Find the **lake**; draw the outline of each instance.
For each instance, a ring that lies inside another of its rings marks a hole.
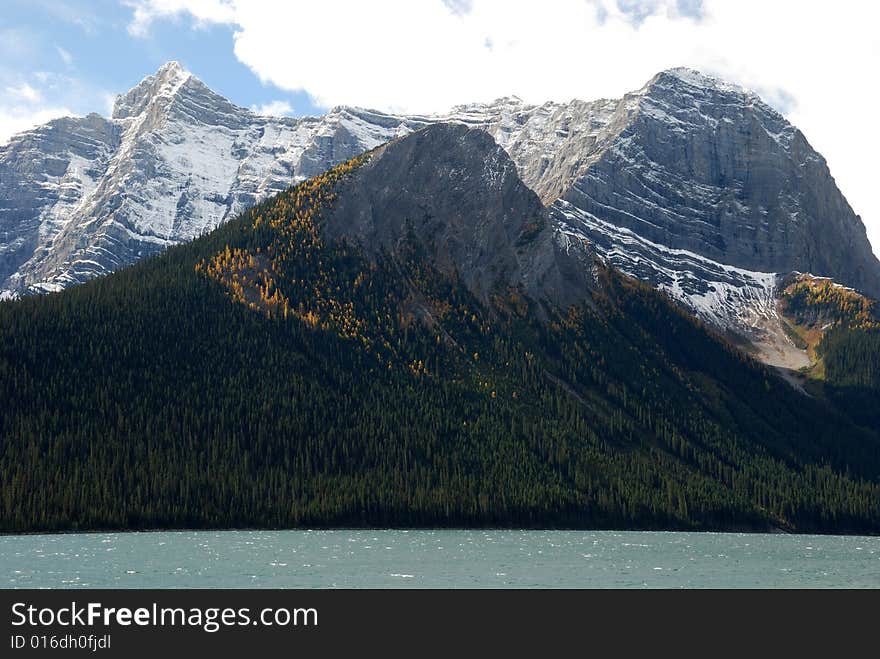
[[[880,588],[880,537],[654,532],[480,530],[301,530],[293,531],[203,531],[0,536],[0,588],[597,588]]]

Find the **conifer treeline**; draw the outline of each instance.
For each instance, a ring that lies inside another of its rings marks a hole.
[[[288,222],[331,201],[339,171],[304,194],[301,186],[263,203],[211,234],[115,274],[57,294],[0,304],[0,527],[7,531],[155,527],[430,526],[476,525],[715,529],[779,527],[815,531],[877,531],[880,527],[880,443],[876,431],[859,427],[823,402],[806,398],[711,334],[648,287],[605,270],[593,309],[571,309],[540,323],[518,291],[499,291],[491,308],[482,307],[454,278],[444,278],[429,265],[412,235],[395,254],[368,261],[353,245],[321,240],[311,226]]]

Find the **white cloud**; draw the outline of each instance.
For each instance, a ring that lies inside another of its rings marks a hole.
[[[281,100],[275,100],[261,106],[252,105],[250,109],[257,114],[269,116],[290,116],[293,112],[293,107],[287,101]]]
[[[185,13],[190,15],[196,20],[196,26],[200,27],[214,23],[231,23],[235,21],[235,10],[233,0],[124,0],[124,3],[133,9],[133,17],[128,27],[129,33],[140,38],[148,35],[151,24],[157,19],[170,18],[176,18]],[[264,4],[259,1],[255,4]]]
[[[111,116],[117,99],[117,95],[108,92],[104,92],[99,95],[103,101],[103,111],[106,116]]]
[[[5,88],[7,98],[28,103],[37,103],[42,101],[42,94],[37,90],[27,83],[22,83],[16,86],[9,86]]]
[[[153,20],[188,17],[197,25],[224,23],[235,27],[234,54],[262,80],[289,91],[304,90],[320,105],[352,104],[391,110],[442,111],[454,104],[515,94],[530,102],[619,96],[640,86],[659,70],[685,64],[754,88],[791,119],[826,158],[843,192],[868,224],[872,240],[880,252],[880,200],[875,193],[873,154],[880,152],[880,132],[872,129],[880,100],[876,79],[880,64],[880,4],[858,0],[736,0],[544,0],[538,4],[505,0],[388,0],[293,3],[282,0],[128,0],[134,10],[130,32],[144,36]]]

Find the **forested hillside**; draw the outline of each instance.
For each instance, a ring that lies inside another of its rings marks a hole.
[[[587,304],[561,309],[543,307],[514,288],[497,291],[488,304],[479,302],[455,275],[431,262],[419,235],[402,235],[396,252],[368,255],[355,243],[322,235],[321,219],[361,164],[356,160],[270,199],[210,234],[104,278],[56,294],[0,303],[0,526],[5,531],[177,527],[410,526],[559,526],[589,528],[768,529],[875,532],[880,528],[880,441],[876,432],[856,425],[823,401],[804,397],[648,287],[597,265],[595,290]]]

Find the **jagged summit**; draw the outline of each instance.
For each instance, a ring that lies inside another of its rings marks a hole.
[[[699,89],[740,93],[749,96],[758,97],[755,93],[739,85],[692,68],[682,66],[670,68],[660,72],[645,86],[648,87],[660,80],[673,81],[686,84],[692,87]]]
[[[182,67],[178,61],[170,61],[159,68],[155,74],[146,77],[126,94],[118,96],[114,104],[111,118],[116,119],[125,119],[140,114],[149,104],[166,99],[172,98],[193,75]]]
[[[177,79],[186,78],[192,75],[181,63],[175,60],[171,60],[160,66],[157,70],[153,77],[159,80],[166,80],[171,81]]]
[[[658,74],[644,89],[621,120],[620,128],[578,173],[565,198],[575,206],[613,226],[624,228],[655,244],[700,255],[719,263],[748,270],[775,273],[801,270],[826,275],[875,296],[880,294],[880,265],[873,256],[863,226],[837,188],[823,158],[813,150],[799,130],[749,92],[684,68]]]
[[[182,65],[178,60],[170,60],[158,68],[156,76],[160,77],[164,76],[168,76],[191,75]]]
[[[810,361],[787,336],[778,314],[779,276],[796,270],[825,275],[877,298],[880,293],[880,264],[873,254],[864,227],[835,184],[826,163],[794,126],[750,91],[689,69],[675,69],[657,74],[643,89],[624,98],[615,108],[601,138],[575,150],[582,157],[577,166],[556,172],[562,191],[552,207],[563,230],[587,239],[602,257],[626,273],[655,284],[709,323],[757,343],[766,362],[796,370]]]
[[[505,96],[499,97],[490,102],[485,104],[487,106],[522,106],[527,105],[518,95],[507,95]],[[459,107],[467,107],[466,105]]]
[[[785,126],[789,125],[784,116],[766,102],[753,90],[698,70],[686,67],[676,67],[659,72],[653,77],[639,90],[629,95],[639,105],[650,104],[654,106],[673,105],[681,105],[684,99],[686,105],[723,105],[720,100],[725,98],[727,103],[750,108],[762,115],[773,118],[777,123]]]
[[[689,67],[674,67],[660,72],[647,82],[643,88],[632,95],[640,98],[641,102],[652,102],[658,104],[670,103],[670,97],[679,97],[678,104],[673,98],[672,105],[680,104],[680,99],[687,98],[690,104],[714,104],[721,105],[720,101],[723,97],[729,103],[747,107],[766,117],[772,118],[780,127],[777,131],[792,134],[796,129],[790,125],[783,115],[762,99],[758,93],[746,87]]]

